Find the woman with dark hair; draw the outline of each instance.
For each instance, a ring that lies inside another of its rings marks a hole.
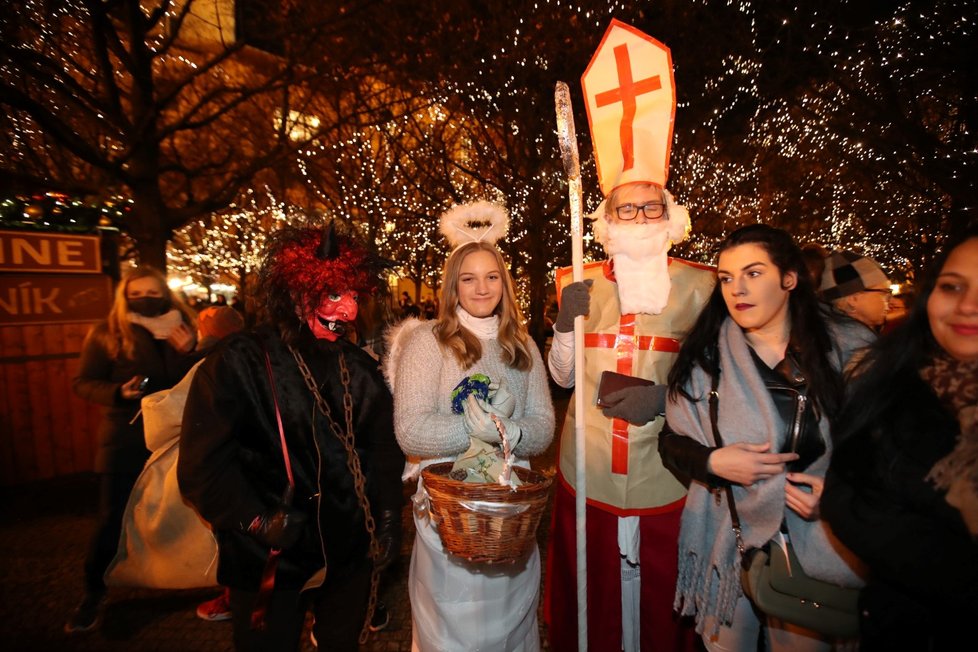
[[[961,641],[972,640],[974,623],[978,620],[978,338],[978,230],[972,229],[959,242],[950,244],[931,270],[907,319],[890,334],[880,339],[857,366],[851,397],[840,414],[837,441],[822,500],[824,516],[840,539],[867,563],[871,575],[860,597],[861,649],[870,651],[903,649],[928,650],[960,649]]]
[[[497,418],[519,463],[546,450],[553,437],[554,415],[543,359],[529,335],[516,300],[513,280],[495,241],[505,230],[507,215],[501,206],[484,202],[457,206],[442,217],[443,234],[450,216],[457,218],[449,232],[457,246],[445,262],[439,315],[436,321],[402,323],[391,338],[390,355],[385,370],[394,389],[395,433],[404,453],[418,460],[420,467],[451,460],[470,449],[473,438],[494,445],[502,439],[492,420]],[[425,512],[415,511],[416,532],[409,581],[413,628],[413,649],[423,652],[449,650],[494,650],[500,652],[532,652],[541,649],[537,613],[540,580],[540,556],[536,546],[523,558],[505,566],[470,563],[444,550],[436,526]],[[455,389],[481,377],[490,390],[485,400],[477,404],[472,394],[464,409],[456,409]],[[482,231],[470,235],[468,223],[490,222],[490,238]],[[426,495],[420,480],[416,502]]]
[[[97,627],[106,591],[103,575],[117,552],[123,516],[130,493],[149,456],[139,413],[141,397],[169,388],[179,381],[199,357],[193,354],[195,341],[193,313],[170,291],[163,274],[144,265],[129,272],[117,287],[113,304],[107,319],[90,330],[82,348],[79,373],[73,382],[73,390],[81,398],[103,406],[95,468],[100,475],[100,505],[99,522],[85,564],[85,596],[64,626],[68,633],[87,631]]]
[[[730,486],[739,516],[743,543],[749,550],[789,535],[802,566],[810,576],[841,585],[859,586],[860,579],[840,553],[818,515],[823,476],[832,450],[829,429],[843,396],[842,371],[853,352],[869,343],[873,335],[853,321],[832,321],[822,315],[802,253],[787,232],[757,223],[735,231],[720,244],[716,289],[682,346],[669,377],[668,419],[658,446],[664,462],[676,474],[692,479],[681,523],[676,605],[682,615],[693,615],[707,650],[755,650],[763,628],[769,650],[829,650],[832,643],[814,632],[757,614],[741,590],[739,545],[731,526],[731,513],[721,487]],[[714,388],[717,393],[717,426],[723,441],[715,442],[708,398]]]

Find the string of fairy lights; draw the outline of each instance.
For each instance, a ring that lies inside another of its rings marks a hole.
[[[22,193],[0,198],[0,229],[45,231],[54,232],[96,233],[99,229],[117,231],[115,225],[124,221],[131,208],[131,201],[121,197],[115,197],[93,202],[81,197],[65,193],[48,191],[41,193]]]
[[[438,102],[399,115],[379,126],[354,130],[349,137],[340,140],[315,142],[299,154],[297,164],[307,187],[312,189],[319,202],[330,209],[327,213],[332,217],[355,217],[360,227],[374,223],[373,244],[381,254],[402,263],[404,272],[411,275],[420,267],[420,281],[432,286],[435,280],[436,264],[426,264],[433,251],[435,263],[447,253],[437,232],[437,215],[443,208],[418,189],[416,161],[422,157],[430,160],[453,155],[462,163],[468,158],[464,147],[455,152],[433,151],[443,142],[439,136],[449,116]],[[323,183],[323,177],[328,175],[333,183]],[[458,180],[458,188],[464,188],[464,180]],[[457,181],[450,174],[449,183]]]
[[[840,8],[857,9],[839,2],[786,4],[759,0],[695,0],[687,5],[645,8],[647,24],[636,24],[672,47],[677,79],[693,67],[694,44],[671,42],[669,23],[705,12],[725,12],[731,46],[695,89],[681,88],[669,186],[693,216],[693,233],[674,253],[710,263],[717,240],[747,221],[765,221],[794,230],[800,239],[872,255],[896,278],[904,278],[917,263],[917,251],[947,231],[951,211],[973,211],[954,192],[973,179],[977,144],[962,107],[974,97],[962,97],[961,70],[931,58],[936,43],[962,44],[975,41],[976,9],[968,0],[901,1],[862,20],[857,29],[836,19]],[[253,269],[266,231],[282,221],[340,218],[348,220],[372,238],[379,253],[402,263],[402,274],[433,285],[448,249],[437,231],[437,216],[455,201],[487,198],[504,202],[511,213],[510,243],[546,239],[541,248],[515,247],[511,253],[519,269],[530,269],[534,256],[547,255],[544,267],[550,271],[569,262],[569,228],[541,224],[538,207],[564,201],[565,181],[554,144],[552,112],[531,110],[553,91],[532,86],[533,72],[557,68],[562,52],[533,43],[534,25],[574,15],[582,38],[596,44],[611,18],[636,15],[635,7],[621,1],[538,0],[511,15],[501,8],[495,18],[511,20],[467,73],[446,75],[381,125],[343,129],[341,137],[315,138],[296,154],[295,169],[312,200],[302,209],[258,184],[227,209],[177,231],[167,254],[172,271],[181,275],[239,274]],[[75,28],[80,5],[25,0],[29,10],[43,16],[25,47],[59,53],[69,74],[90,86],[98,83],[98,70],[77,67],[92,58],[83,52],[86,35]],[[46,145],[43,132],[31,121],[12,114],[0,159],[2,169],[18,169],[30,152]],[[784,74],[786,55],[817,62],[832,73],[806,80],[802,71],[791,95],[767,92],[770,75]],[[541,163],[516,175],[500,164],[499,143],[522,141]],[[593,209],[599,201],[592,158],[584,157],[585,206]],[[192,57],[178,53],[159,58],[156,66],[198,67]],[[601,258],[601,249],[587,236],[585,259]],[[19,72],[0,61],[0,75],[7,79]],[[735,149],[731,152],[730,124],[740,127]],[[542,279],[517,274],[524,289]],[[120,66],[114,73],[124,88],[127,74]],[[696,33],[691,26],[674,24],[677,32]],[[426,166],[444,172],[436,181]],[[695,124],[683,121],[686,114],[699,116]],[[41,83],[39,93],[54,92]],[[109,139],[104,147],[122,147]]]
[[[167,249],[168,273],[171,277],[186,279],[187,285],[198,285],[194,280],[207,279],[214,283],[224,279],[238,279],[239,283],[258,270],[267,234],[286,224],[298,226],[314,223],[315,217],[277,198],[269,188],[265,187],[259,192],[252,190],[246,191],[240,202],[234,203],[225,210],[204,220],[193,222],[176,231]]]

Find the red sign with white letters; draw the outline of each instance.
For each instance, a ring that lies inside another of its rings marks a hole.
[[[100,238],[95,236],[25,231],[9,231],[0,231],[0,272],[36,272],[101,274]]]
[[[99,321],[107,315],[112,305],[113,293],[111,278],[102,274],[69,275],[57,274],[0,274],[0,325],[18,325]]]

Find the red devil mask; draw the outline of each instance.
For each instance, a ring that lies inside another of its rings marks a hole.
[[[325,229],[286,227],[272,235],[260,276],[260,285],[264,286],[270,314],[279,315],[284,328],[296,322],[287,315],[298,315],[317,338],[333,341],[340,339],[357,316],[357,297],[374,291],[382,281],[382,271],[390,266],[351,237],[337,233],[332,223]]]
[[[348,324],[355,320],[358,312],[357,293],[349,290],[340,294],[330,294],[323,297],[319,306],[311,309],[307,309],[303,317],[316,338],[334,341],[345,335]]]

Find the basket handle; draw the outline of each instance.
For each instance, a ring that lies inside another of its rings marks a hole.
[[[503,461],[503,469],[498,479],[499,485],[508,486],[515,489],[515,486],[511,480],[513,463],[515,457],[512,452],[509,439],[506,433],[506,429],[497,415],[493,413],[489,414],[499,434],[502,443]]]

